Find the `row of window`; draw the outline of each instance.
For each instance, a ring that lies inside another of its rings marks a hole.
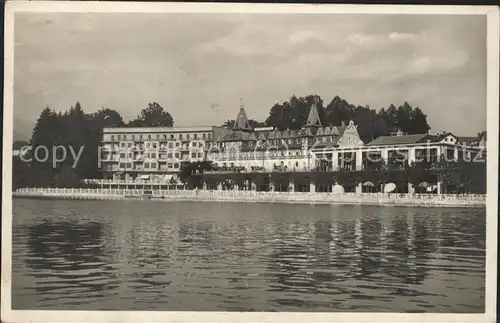
[[[212,140],[212,133],[194,133],[190,134],[190,133],[185,134],[181,133],[176,133],[174,134],[162,134],[164,135],[158,134],[126,134],[110,135],[104,134],[104,140],[106,141],[110,140],[111,141],[121,141],[132,140],[136,141],[157,140],[161,141],[172,140],[192,140],[190,139],[196,140],[200,139],[207,140]]]
[[[138,158],[156,159],[158,158],[162,159],[166,158],[170,159],[175,157],[176,158],[180,158],[181,156],[179,152],[175,153],[159,154],[155,152],[145,152],[143,156],[141,155],[135,156]],[[202,152],[193,152],[190,154],[191,158],[200,158],[204,157],[204,153]],[[133,153],[125,153],[123,152],[119,155],[121,159],[130,158],[134,158],[132,154]]]
[[[274,150],[270,150],[266,152],[262,151],[255,152],[251,151],[252,152],[240,152],[238,153],[229,151],[224,153],[215,153],[211,154],[212,158],[238,157],[249,158],[253,157],[257,158],[266,157],[275,157],[296,156],[300,156],[303,154],[300,150],[292,151],[278,150],[280,151]]]
[[[156,142],[146,142],[143,144],[138,144],[136,145],[132,142],[120,142],[119,146],[115,145],[104,145],[108,149],[113,148],[117,149],[118,147],[122,149],[130,148],[136,147],[137,150],[150,149],[170,149],[177,148],[181,147],[181,142],[170,142],[167,144],[159,144]],[[184,149],[188,149],[188,147],[196,148],[211,147],[210,143],[205,144],[203,141],[194,141],[189,144],[183,144],[182,146]]]
[[[291,138],[287,139],[274,139],[264,140],[260,139],[255,141],[249,141],[248,143],[249,147],[252,147],[264,145],[284,145],[301,144],[301,143],[306,141],[308,139],[306,138]],[[334,142],[335,137],[331,136],[327,136],[325,137],[316,137],[315,143],[330,143]],[[354,142],[354,138],[350,138],[349,142]]]
[[[159,165],[158,163],[154,162],[147,162],[142,165],[136,165],[134,169],[134,166],[130,163],[119,163],[119,169],[131,170],[135,169],[136,170],[157,170]],[[168,169],[179,169],[180,165],[180,163],[168,163],[167,166]]]

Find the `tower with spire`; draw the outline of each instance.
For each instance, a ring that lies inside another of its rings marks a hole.
[[[315,99],[310,109],[307,121],[305,127],[308,128],[318,128],[322,126],[317,106],[317,99]]]
[[[240,99],[240,109],[234,123],[232,130],[235,131],[251,132],[254,130],[253,129],[249,123],[246,114],[244,107],[243,101],[244,100]]]

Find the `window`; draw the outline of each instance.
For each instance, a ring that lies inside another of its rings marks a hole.
[[[178,143],[177,141],[175,144],[175,147],[179,147],[180,145],[179,141]]]
[[[196,147],[196,142],[191,142],[191,146],[193,147]]]
[[[124,153],[120,153],[120,158],[125,158],[126,156],[126,154]]]
[[[202,154],[200,151],[198,154],[199,159],[200,158],[202,158]]]
[[[172,153],[168,153],[167,156],[167,158],[172,158],[173,156],[173,154]]]
[[[203,147],[203,142],[199,142],[199,146],[198,144],[199,147]]]
[[[211,133],[207,134],[207,139],[211,139],[211,134],[209,134]]]
[[[175,158],[179,158],[180,156],[180,154],[179,153],[175,153]]]
[[[177,168],[175,169],[179,168],[179,163],[174,163],[174,168]]]
[[[151,134],[148,135],[148,140],[151,140],[152,138]]]
[[[160,138],[158,134],[156,136],[156,140],[160,140],[158,139]]]
[[[183,135],[181,133],[179,136],[180,140],[183,140]]]
[[[168,163],[167,166],[169,169],[173,168],[173,164],[172,163]]]
[[[111,141],[114,141],[114,135],[111,135]]]
[[[156,169],[157,168],[157,164],[155,163],[151,163],[150,169],[151,168]]]
[[[125,168],[125,163],[119,163],[119,167],[121,168]]]
[[[171,141],[172,140],[174,140],[174,136],[172,133],[170,136]]]
[[[148,163],[144,163],[144,168],[149,168],[150,166],[150,164]]]
[[[206,133],[202,134],[202,137],[205,141],[206,137],[206,134],[204,134]]]
[[[197,140],[197,134],[195,132],[194,136],[194,140]]]
[[[196,153],[192,153],[191,156],[192,158],[196,158]]]
[[[173,144],[174,143],[170,142],[169,141],[168,148],[173,148]]]

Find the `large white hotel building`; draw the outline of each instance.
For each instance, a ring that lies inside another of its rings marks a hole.
[[[433,163],[443,154],[448,160],[486,160],[486,136],[468,137],[457,136],[451,133],[444,133],[436,135],[424,134],[405,135],[399,132],[392,135],[379,137],[365,144],[361,139],[354,122],[328,127],[321,124],[317,108],[312,104],[306,124],[299,130],[281,130],[271,128],[251,128],[244,109],[240,108],[233,127],[229,128],[212,126],[202,127],[115,128],[105,128],[103,132],[102,149],[102,170],[104,179],[126,181],[151,179],[163,181],[169,181],[176,178],[184,163],[208,160],[212,162],[220,169],[230,171],[236,169],[247,173],[258,172],[301,172],[320,171],[331,172],[341,170],[358,171],[369,165],[373,160],[420,162]]]

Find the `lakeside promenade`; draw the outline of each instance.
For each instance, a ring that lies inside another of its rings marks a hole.
[[[147,191],[135,189],[93,189],[49,188],[22,188],[13,192],[13,197],[88,200],[109,200],[142,199],[173,201],[202,201],[225,202],[251,202],[321,204],[373,205],[377,205],[445,207],[486,207],[486,195],[470,194],[406,194],[384,193],[344,193],[340,194],[328,193],[290,192],[229,191],[219,190],[157,190]]]

